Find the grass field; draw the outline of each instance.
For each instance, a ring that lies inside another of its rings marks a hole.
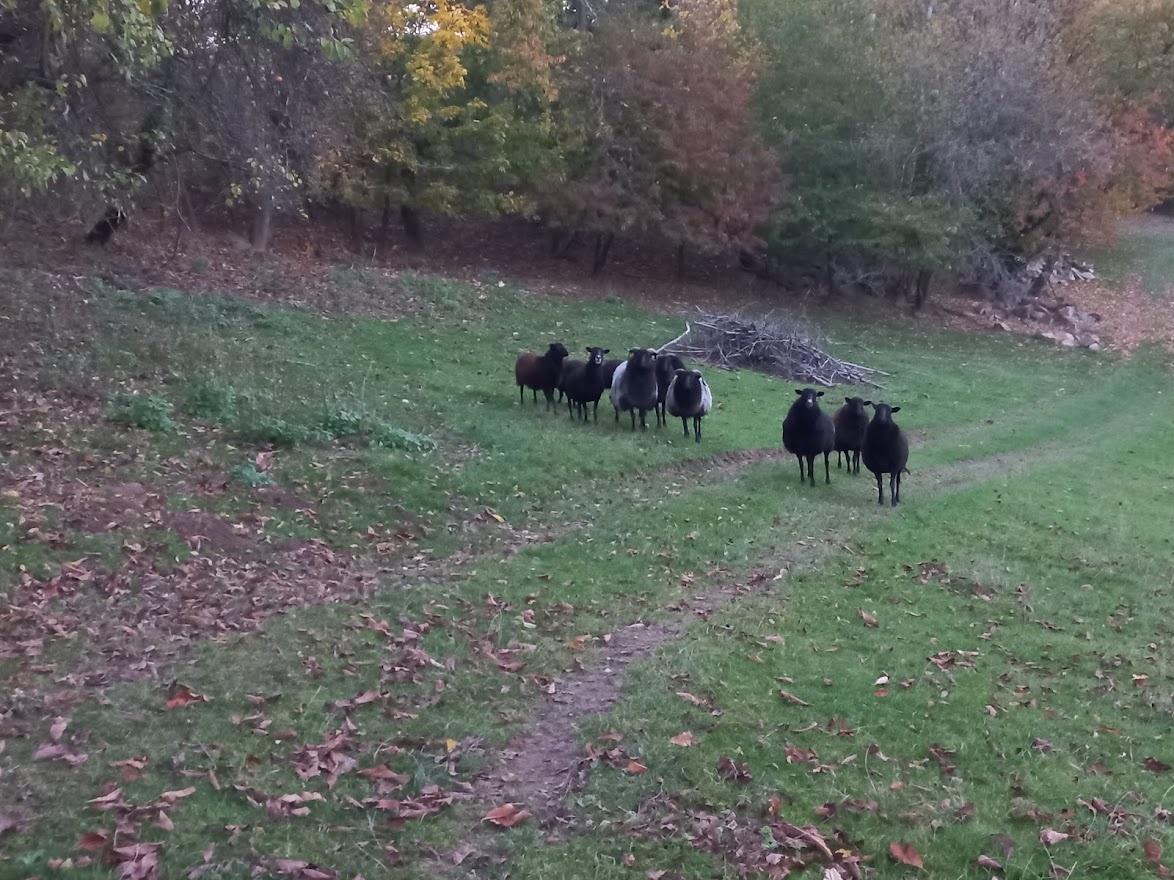
[[[1164,215],[1147,215],[1125,222],[1121,227],[1118,240],[1112,248],[1105,248],[1091,254],[1098,276],[1115,285],[1123,284],[1131,274],[1139,274],[1146,290],[1156,298],[1168,299],[1174,282],[1174,220]]]
[[[873,480],[833,469],[831,485],[800,486],[796,463],[765,451],[775,446],[793,385],[749,372],[706,371],[717,405],[697,445],[675,426],[632,433],[603,403],[597,425],[518,400],[511,363],[523,348],[656,345],[680,333],[681,321],[612,301],[580,302],[408,274],[393,282],[339,269],[338,296],[360,283],[386,297],[384,317],[329,315],[163,291],[132,293],[99,285],[68,317],[14,314],[9,330],[33,345],[7,416],[0,489],[0,675],[11,683],[0,703],[0,877],[331,877],[694,878],[807,867],[809,876],[987,877],[978,857],[997,859],[1006,878],[1155,876],[1171,835],[1174,692],[1169,363],[1152,350],[1126,361],[1017,338],[827,320],[820,328],[834,354],[889,372],[884,389],[829,388],[826,405],[857,392],[898,405],[914,446],[899,508],[877,507]],[[570,770],[586,755],[559,820],[541,826],[542,812],[508,830],[482,820],[510,787],[511,745],[542,738],[544,711],[575,715],[576,685],[634,640],[633,622],[667,634],[627,658],[615,708],[582,718],[575,741],[543,744]],[[36,283],[12,273],[3,280],[19,302],[37,303]]]

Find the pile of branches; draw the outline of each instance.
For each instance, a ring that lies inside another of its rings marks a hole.
[[[699,311],[700,316],[686,326],[685,332],[659,348],[659,352],[676,354],[722,367],[752,369],[789,380],[829,387],[837,385],[864,385],[880,387],[873,376],[890,374],[835,358],[823,351],[796,324],[772,317],[748,318],[738,314],[712,314]]]

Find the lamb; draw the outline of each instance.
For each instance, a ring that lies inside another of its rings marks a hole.
[[[863,440],[862,454],[865,467],[875,475],[878,489],[878,504],[884,505],[882,474],[889,474],[891,506],[895,507],[899,502],[900,484],[902,472],[908,473],[907,465],[909,449],[907,439],[899,427],[892,419],[892,414],[900,411],[900,406],[894,407],[884,403],[875,403],[873,416],[866,429]]]
[[[639,410],[641,430],[646,430],[646,411],[657,408],[657,384],[655,366],[657,355],[651,350],[640,348],[630,349],[628,359],[617,367],[612,383],[610,395],[618,423],[620,411],[627,411],[631,413],[633,432],[636,424],[636,411]]]
[[[685,369],[685,364],[679,356],[670,354],[659,354],[656,361],[657,401],[656,415],[658,427],[667,425],[666,396],[669,388],[675,377],[676,372]]]
[[[681,418],[685,437],[689,436],[688,418],[692,418],[696,443],[701,441],[701,419],[712,409],[712,394],[700,371],[677,369],[667,391],[665,404],[668,413]]]
[[[837,468],[842,467],[841,456],[847,458],[849,473],[859,474],[860,464],[860,452],[865,431],[869,422],[869,417],[864,408],[871,405],[871,401],[866,401],[859,397],[845,397],[846,403],[833,414],[835,429],[835,450],[837,454]]]
[[[527,387],[533,389],[533,399],[536,404],[539,389],[543,392],[547,402],[547,410],[551,407],[554,401],[554,391],[558,384],[561,373],[562,361],[570,354],[560,342],[551,343],[546,353],[540,356],[532,352],[526,352],[518,357],[515,367],[515,377],[520,395],[520,402],[524,404],[524,392]]]
[[[830,452],[834,449],[835,427],[832,417],[821,411],[818,400],[825,393],[809,388],[795,390],[799,398],[792,406],[782,424],[782,440],[784,448],[799,459],[801,482],[805,479],[804,470],[804,457],[807,462],[807,476],[814,487],[814,462],[817,455],[823,453],[825,464],[825,482],[830,484]]]
[[[598,403],[605,387],[603,371],[604,357],[610,350],[597,347],[587,347],[589,357],[586,362],[576,361],[563,362],[560,387],[567,397],[569,415],[574,418],[576,407],[581,410],[584,423],[587,419],[586,405],[594,404],[593,413],[596,422]]]

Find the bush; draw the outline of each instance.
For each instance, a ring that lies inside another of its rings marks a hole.
[[[418,434],[393,426],[383,420],[365,413],[358,409],[347,407],[340,407],[328,412],[324,417],[320,427],[323,432],[335,440],[356,439],[382,447],[422,452],[435,448],[436,442],[426,435]]]
[[[206,375],[198,378],[194,384],[188,389],[183,406],[185,412],[191,417],[221,422],[229,421],[236,412],[238,393],[233,386],[226,384],[211,376]]]
[[[252,488],[270,485],[274,482],[268,473],[260,471],[254,461],[250,460],[234,466],[230,470],[230,476],[233,481]]]
[[[242,440],[249,443],[268,444],[284,447],[292,447],[316,439],[315,433],[304,426],[271,416],[259,416],[254,420],[238,424],[236,429]]]
[[[110,398],[104,415],[106,419],[114,423],[159,432],[177,432],[179,425],[172,419],[172,404],[164,398],[154,395],[137,395],[124,392],[119,392]]]

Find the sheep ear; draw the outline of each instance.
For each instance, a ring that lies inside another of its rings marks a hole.
[[[584,350],[589,354],[593,353],[592,352],[592,349],[589,347],[588,347]]]
[[[795,389],[796,396],[797,395],[801,395],[803,394],[803,390],[799,389]]]
[[[871,401],[863,401],[862,406],[871,406],[873,405]]]
[[[637,350],[636,348],[630,348],[629,351],[629,355],[630,355],[634,354]]]
[[[891,408],[891,412],[894,413],[899,412],[901,408],[900,406],[896,406]]]
[[[679,376],[684,375],[686,371],[683,369],[677,369],[673,372],[675,376]]]
[[[603,349],[601,353],[606,354],[610,352],[610,349]]]
[[[851,404],[852,400],[851,398],[847,397],[845,397],[845,402],[849,404]]]
[[[816,392],[816,397],[820,397],[824,396],[824,392],[823,391],[820,391]]]

